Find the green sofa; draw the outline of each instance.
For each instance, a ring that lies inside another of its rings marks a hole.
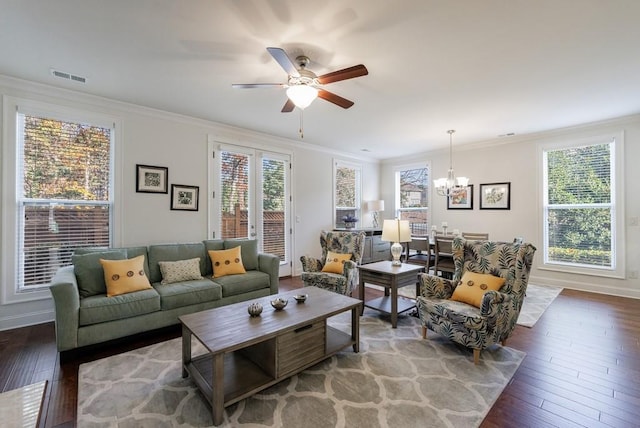
[[[279,258],[274,255],[258,253],[256,240],[207,240],[199,243],[179,244],[169,244],[107,249],[87,248],[78,249],[74,252],[72,265],[60,268],[53,277],[50,287],[55,307],[55,322],[57,349],[61,352],[179,323],[178,317],[182,315],[278,293]],[[153,288],[111,297],[107,297],[100,258],[115,260],[130,259],[141,255],[145,256],[144,270]],[[230,249],[241,245],[241,256],[246,273],[212,278],[212,266],[208,251]],[[200,269],[202,278],[163,285],[159,262],[187,260],[200,257]]]

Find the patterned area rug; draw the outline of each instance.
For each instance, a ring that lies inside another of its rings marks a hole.
[[[517,324],[527,327],[533,327],[538,320],[553,301],[564,288],[549,286],[542,286],[529,283],[527,287],[527,291],[520,314],[518,318]],[[407,286],[398,290],[399,295],[412,299],[416,299],[415,287]],[[383,291],[383,287],[371,284],[367,284],[367,288],[374,288]]]
[[[479,425],[524,358],[525,353],[506,347],[495,346],[482,352],[480,365],[473,366],[472,352],[432,333],[428,340],[421,340],[419,321],[411,316],[400,317],[398,329],[392,329],[387,318],[378,318],[377,312],[367,310],[361,320],[361,352],[356,354],[349,347],[337,355],[226,409],[223,427],[389,427],[412,426],[447,427],[473,427]],[[181,339],[169,341],[81,365],[79,371],[78,406],[78,427],[141,427],[211,426],[212,421],[210,408],[190,380],[181,378]],[[331,318],[330,325],[350,332],[350,313]],[[198,348],[194,343],[194,356]]]
[[[530,283],[527,287],[527,291],[520,314],[518,319],[517,324],[527,327],[533,327],[538,320],[553,301],[560,293],[564,288],[559,287],[534,285]]]

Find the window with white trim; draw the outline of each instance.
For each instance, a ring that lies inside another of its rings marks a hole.
[[[616,277],[624,275],[623,238],[622,179],[622,141],[621,137],[600,137],[583,141],[552,145],[542,148],[543,204],[543,247],[544,267],[561,269],[572,272]]]
[[[33,290],[48,285],[53,275],[59,267],[70,264],[73,250],[80,247],[107,247],[111,246],[113,201],[112,197],[114,125],[95,124],[65,119],[54,113],[23,111],[19,108],[16,114],[16,211],[15,280],[17,292]]]
[[[395,176],[396,187],[395,191],[396,197],[396,203],[398,218],[409,221],[412,235],[428,235],[429,211],[429,202],[428,198],[429,190],[429,170],[428,166],[417,166],[415,167],[406,167],[396,170]]]
[[[361,177],[362,173],[361,166],[338,161],[334,162],[334,202],[335,224],[336,228],[353,227],[360,223],[361,226]]]

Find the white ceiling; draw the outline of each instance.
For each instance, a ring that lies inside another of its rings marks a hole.
[[[454,145],[489,140],[506,133],[524,134],[639,113],[640,105],[640,0],[326,0],[320,1],[296,0],[114,0],[0,0],[0,74],[17,77],[298,140],[299,112],[281,113],[286,97],[283,89],[232,89],[231,83],[286,82],[286,74],[265,50],[267,46],[283,47],[292,59],[303,53],[312,60],[308,68],[318,75],[362,63],[368,68],[370,75],[327,85],[326,89],[356,102],[348,111],[318,98],[304,113],[304,141],[357,154],[366,149],[370,157],[387,158],[427,151],[448,144],[447,129],[456,129]],[[50,76],[51,68],[86,77],[86,85]]]

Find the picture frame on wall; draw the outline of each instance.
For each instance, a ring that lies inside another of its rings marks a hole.
[[[198,211],[199,191],[199,187],[186,185],[172,184],[171,189],[171,210],[177,210]]]
[[[168,168],[166,167],[155,166],[136,164],[136,192],[143,193],[159,193],[168,194]]]
[[[447,198],[447,209],[464,209],[473,210],[473,185],[468,185],[465,189]]]
[[[510,210],[510,182],[504,182],[500,183],[492,183],[480,184],[480,209]]]

